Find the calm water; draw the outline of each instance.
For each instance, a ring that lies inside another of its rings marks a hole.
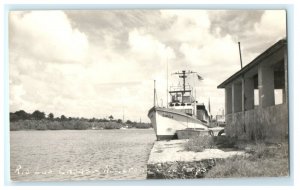
[[[10,133],[11,155],[11,179],[18,181],[46,181],[53,180],[57,181],[66,180],[86,180],[109,179],[146,179],[146,165],[150,151],[155,140],[155,136],[153,130],[149,129],[130,129],[128,130],[69,130],[47,131],[13,131]]]

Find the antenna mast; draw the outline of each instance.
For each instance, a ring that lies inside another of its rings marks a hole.
[[[187,81],[185,81],[187,77],[188,74],[197,73],[192,71],[187,71],[183,70],[180,74],[180,72],[177,72],[172,74],[176,74],[180,76],[178,77],[183,79],[183,95],[186,91],[185,90],[186,87],[185,82]]]
[[[169,105],[168,100],[168,92],[169,94],[168,89],[168,57],[167,59],[167,86],[166,90],[167,94],[166,92],[167,98],[167,102],[166,100],[167,107],[167,109]]]

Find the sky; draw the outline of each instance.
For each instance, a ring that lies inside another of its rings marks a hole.
[[[220,114],[224,106],[224,90],[216,87],[240,69],[238,41],[241,45],[243,67],[269,47],[281,39],[286,37],[286,15],[284,10],[76,10],[58,11],[10,11],[9,18],[9,101],[10,112],[21,110],[31,113],[36,110],[44,111],[46,114],[53,113],[56,118],[64,115],[68,117],[107,118],[111,115],[115,118],[122,118],[124,114],[126,120],[150,122],[147,116],[148,111],[153,105],[153,81],[156,80],[156,88],[159,105],[167,106],[167,77],[169,85],[178,85],[177,77],[171,73],[183,70],[190,70],[198,73],[204,80],[198,81],[194,74],[188,77],[188,83],[194,86],[197,102],[202,102],[207,106],[210,99],[211,115]]]

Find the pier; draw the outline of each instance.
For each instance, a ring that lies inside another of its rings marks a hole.
[[[225,159],[230,157],[239,155],[240,156],[245,155],[245,151],[238,151],[231,149],[206,149],[202,152],[197,152],[189,151],[185,150],[184,145],[187,141],[187,139],[182,140],[160,141],[157,141],[156,140],[150,153],[147,165],[147,179],[170,179],[199,178],[203,178],[208,171],[217,164],[218,160]]]

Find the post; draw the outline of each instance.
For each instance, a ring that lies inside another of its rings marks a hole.
[[[238,42],[239,50],[240,59],[241,69],[243,68],[242,63],[242,58],[241,53],[240,42]]]
[[[258,78],[259,96],[259,105],[264,108],[265,107],[271,106],[275,105],[274,88],[274,71],[273,67],[268,66],[264,66],[261,64],[259,64],[258,69]]]
[[[156,96],[156,87],[155,83],[156,81],[154,79],[154,104],[153,104],[155,108]]]
[[[228,85],[225,88],[225,114],[227,115],[232,113],[232,86]]]
[[[243,117],[244,125],[243,123],[244,132],[246,132],[245,121],[245,94],[244,90],[246,89],[244,89],[245,85],[244,74],[242,76],[242,105]],[[240,59],[241,69],[243,68],[242,61],[241,50],[240,46],[240,42],[238,42],[239,47],[239,51]]]

